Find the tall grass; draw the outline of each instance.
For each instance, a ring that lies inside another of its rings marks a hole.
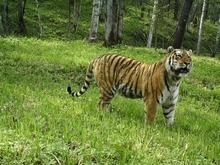
[[[80,98],[72,99],[66,92],[66,87],[70,82],[74,89],[79,89],[85,75],[86,68],[90,60],[104,53],[121,53],[133,58],[146,62],[153,62],[163,58],[158,52],[152,49],[138,48],[126,46],[116,46],[112,48],[104,48],[99,44],[89,44],[83,41],[68,42],[56,41],[45,41],[33,39],[8,37],[10,38],[0,38],[0,118],[0,164],[220,164],[220,89],[219,60],[205,57],[193,57],[194,69],[191,75],[183,80],[180,90],[180,97],[176,109],[175,124],[171,127],[165,126],[161,108],[158,108],[157,124],[145,126],[144,121],[144,104],[142,100],[130,100],[116,95],[112,103],[112,112],[108,113],[102,111],[97,108],[98,96],[98,89],[94,83],[87,93]]]

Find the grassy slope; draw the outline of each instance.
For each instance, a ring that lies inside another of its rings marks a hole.
[[[8,37],[10,38],[0,38],[0,93],[0,164],[28,164],[32,163],[59,164],[89,163],[108,164],[142,164],[146,163],[150,164],[161,163],[183,164],[187,163],[196,164],[220,163],[220,101],[220,77],[219,73],[220,67],[220,62],[216,59],[200,57],[193,57],[194,63],[194,69],[191,75],[184,80],[181,86],[179,101],[177,107],[175,125],[169,129],[164,124],[161,108],[158,109],[157,125],[144,126],[144,103],[140,100],[131,100],[117,96],[112,103],[113,113],[104,113],[96,107],[98,100],[98,89],[94,84],[84,96],[73,100],[66,94],[65,89],[70,82],[74,83],[75,90],[79,88],[85,74],[87,64],[93,58],[103,53],[118,52],[143,61],[156,61],[163,57],[152,49],[136,48],[127,46],[115,47],[111,49],[104,48],[97,44],[89,44],[83,41],[68,42],[54,41],[44,41],[33,39]]]

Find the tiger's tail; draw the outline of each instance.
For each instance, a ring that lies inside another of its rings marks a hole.
[[[79,91],[77,92],[73,92],[70,86],[67,87],[67,92],[74,97],[78,97],[85,93],[89,87],[90,85],[91,79],[92,81],[93,73],[93,62],[91,63],[90,64],[87,70],[85,80],[83,85]]]

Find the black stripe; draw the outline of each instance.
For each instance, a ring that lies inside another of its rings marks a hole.
[[[115,66],[113,64],[115,60],[119,60],[116,62],[117,65],[117,63],[120,59],[120,56],[116,54],[115,54],[111,56],[112,58],[110,60],[109,69],[108,67],[109,71],[108,69],[109,76],[109,80],[112,86],[115,84],[113,84],[115,72],[113,71]],[[111,80],[110,78],[111,75]],[[118,58],[119,56],[119,59]]]
[[[109,91],[106,90],[102,93],[104,93],[104,96],[109,98],[113,98],[114,94],[110,91],[110,94]]]
[[[135,76],[138,77],[134,80],[135,82],[134,88],[134,92],[137,96],[138,95],[137,90],[138,83],[140,76],[140,71],[135,72],[137,71],[136,70],[141,63],[139,62],[134,69],[134,74],[136,72]],[[133,74],[133,73],[132,72],[132,74]]]
[[[126,59],[125,57],[122,57],[120,56],[122,58],[118,59],[118,61],[117,62],[116,65],[115,65],[113,70],[114,70],[114,74],[116,72],[116,69],[117,69],[118,65],[121,65]],[[120,63],[120,64],[119,64]]]
[[[150,76],[152,76],[154,73],[157,63],[155,63],[154,65],[153,63],[153,68]]]
[[[90,83],[90,82],[86,80],[85,79],[85,82],[89,87]]]
[[[160,104],[160,102],[157,97],[157,103]]]
[[[163,112],[164,117],[165,116],[169,115],[173,110],[174,112],[174,109],[172,109],[168,112]]]
[[[115,64],[113,71],[114,69],[113,75],[114,73],[113,80],[116,85],[118,76],[120,72],[121,71],[116,72],[116,70],[118,67],[119,66],[124,62],[127,58],[120,56],[120,57],[117,62],[116,65]]]
[[[169,88],[169,85],[168,84],[166,75],[164,75],[164,81],[167,88],[169,92],[171,92]]]
[[[106,62],[109,62],[110,58],[111,60],[112,55],[110,54],[111,55],[106,55]]]
[[[88,79],[91,79],[92,78],[92,74],[88,74],[86,75]]]
[[[132,70],[130,69],[133,68],[137,63],[137,61],[134,61],[134,60],[130,62],[129,65],[126,66],[126,68],[125,72],[124,72],[122,77],[121,78],[121,79],[125,79],[123,78],[126,77],[127,74],[130,74],[129,78],[129,79],[128,83],[130,80],[130,76],[132,76],[135,71],[136,68],[134,69],[133,70],[131,73],[128,73]],[[131,65],[130,66],[130,67],[127,66]],[[134,63],[133,64],[133,62],[134,62]],[[121,67],[121,69],[122,69],[122,68]]]
[[[114,94],[111,89],[113,88],[111,87],[109,87],[108,84],[104,83],[102,83],[101,86],[103,88],[104,92],[105,92],[109,95],[114,95]]]
[[[121,70],[125,68],[129,68],[128,67],[134,60],[128,58],[126,63],[120,68]],[[131,65],[131,67],[132,67],[132,66]]]
[[[106,72],[108,72],[108,80],[110,84],[111,88],[113,85],[112,81],[113,81],[111,77],[112,64],[116,58],[117,57],[119,56],[117,55],[113,54],[115,55],[110,55],[108,61],[108,67]],[[114,74],[113,72],[112,74]]]
[[[173,99],[174,100],[178,97],[178,93]]]
[[[161,90],[160,91],[162,99],[163,98],[163,94]]]
[[[74,97],[78,97],[77,93],[75,92],[73,92],[72,95]]]
[[[176,86],[178,87],[180,85],[180,81]]]
[[[171,65],[171,55],[169,58],[169,65]]]
[[[110,61],[110,65],[111,67],[113,63],[116,58],[119,57],[117,54],[113,54],[111,57]]]
[[[103,65],[103,68],[100,69],[102,69],[105,71],[103,73],[103,77],[106,81],[106,74],[105,76],[106,70],[103,69],[105,69],[106,69],[105,64],[106,66],[106,60],[107,56],[104,56],[103,59],[104,62],[103,63],[104,67]]]
[[[106,55],[108,56],[105,56],[103,60],[104,60],[104,64],[103,68],[104,72],[103,74],[105,82],[105,90],[109,89],[108,90],[108,92],[106,91],[108,94],[113,95],[114,95],[113,91],[111,90],[112,88],[112,82],[110,82],[110,78],[109,75],[110,77],[110,72],[107,71],[110,71],[110,66],[108,66],[108,62],[112,56],[110,55]]]
[[[89,89],[85,86],[81,87],[85,90]]]
[[[171,104],[167,105],[162,105],[162,108],[165,109],[169,109],[169,108],[174,106],[176,104]]]
[[[169,117],[165,116],[163,116],[167,119],[168,119],[172,117],[173,116],[167,116]]]
[[[154,64],[153,69],[150,76],[149,77],[151,81],[151,88],[153,97],[154,97],[154,93],[153,82],[153,77],[152,79],[154,72],[155,67],[156,69],[156,64]]]
[[[132,79],[134,75],[133,73],[136,71],[136,67],[139,65],[137,65],[138,61],[132,60],[133,61],[129,64],[132,65],[128,68],[127,69],[124,75],[127,76],[125,75],[130,74],[128,78],[128,80],[126,86],[129,86],[129,97],[133,97],[137,95],[135,90],[134,92],[134,88],[135,89],[133,86],[135,80],[136,82],[136,80],[137,79],[133,80]],[[135,66],[135,70],[134,68],[132,72],[129,71],[131,71],[130,69],[133,67]],[[129,72],[130,72],[131,73],[127,73]],[[137,81],[136,84],[137,86]]]

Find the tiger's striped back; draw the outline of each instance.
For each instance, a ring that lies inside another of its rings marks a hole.
[[[88,67],[84,84],[79,92],[73,92],[69,86],[68,91],[72,96],[77,97],[83,94],[88,88],[93,75],[99,88],[99,106],[104,109],[108,110],[111,101],[115,94],[118,93],[123,96],[130,98],[143,98],[146,103],[147,110],[146,115],[147,121],[154,121],[156,116],[156,110],[158,104],[162,104],[164,115],[167,123],[172,125],[174,114],[174,108],[178,98],[178,92],[181,78],[188,74],[191,70],[191,57],[190,59],[191,52],[183,50],[176,49],[172,49],[167,57],[161,61],[156,62],[152,64],[148,64],[117,54],[109,54],[98,57],[93,60]]]

